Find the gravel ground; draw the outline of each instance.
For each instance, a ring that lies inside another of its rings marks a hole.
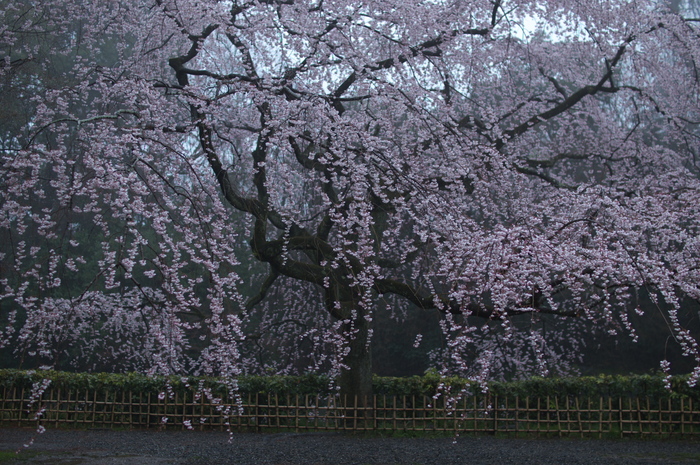
[[[269,464],[277,465],[406,464],[440,465],[571,464],[700,464],[700,441],[651,440],[505,439],[489,437],[461,437],[456,440],[445,438],[378,438],[329,433],[234,434],[230,444],[228,434],[215,432],[106,431],[102,430],[75,431],[49,430],[37,437],[33,445],[26,450],[21,446],[37,433],[28,429],[0,429],[0,463],[16,464],[73,465],[187,465],[224,464],[246,465]],[[23,449],[16,457],[12,453],[19,448]]]

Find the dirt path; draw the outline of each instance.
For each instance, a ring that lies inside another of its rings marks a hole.
[[[26,429],[0,429],[0,464],[87,465],[190,465],[217,464],[254,465],[262,464],[281,465],[398,464],[415,465],[481,465],[530,464],[534,465],[653,464],[700,464],[700,441],[585,440],[505,439],[488,437],[436,438],[371,438],[330,433],[235,434],[229,444],[227,433],[209,432],[106,431],[102,430],[77,431],[49,430],[38,437],[29,449],[21,448],[36,432]],[[13,453],[19,448],[23,449],[17,456]]]

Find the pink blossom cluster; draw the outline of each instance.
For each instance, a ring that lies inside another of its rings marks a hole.
[[[700,135],[699,22],[692,14],[656,0],[612,1],[465,0],[460,2],[348,1],[130,0],[115,2],[9,1],[0,18],[0,79],[23,88],[29,115],[16,132],[0,134],[0,226],[4,244],[0,252],[0,348],[16,348],[16,356],[55,366],[69,364],[97,369],[222,376],[232,381],[243,372],[326,371],[337,375],[365,369],[377,311],[406,314],[407,309],[440,313],[446,349],[434,357],[442,367],[484,381],[502,373],[571,374],[582,349],[576,332],[598,326],[616,337],[638,337],[631,319],[641,291],[651,294],[683,351],[696,365],[692,383],[700,376],[698,337],[685,327],[685,303],[700,299]],[[543,315],[554,315],[558,330],[544,333]]]

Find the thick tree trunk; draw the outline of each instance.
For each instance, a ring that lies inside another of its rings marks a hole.
[[[353,325],[344,325],[343,331],[346,336],[352,334],[349,344],[350,350],[343,361],[346,368],[342,370],[338,380],[342,403],[349,408],[345,412],[345,423],[347,427],[363,427],[373,422],[373,412],[367,408],[373,406],[372,371],[372,365],[371,348],[369,343],[370,323],[365,318],[363,312],[359,311]]]
[[[341,397],[345,399],[349,405],[354,405],[356,397],[358,406],[363,406],[372,399],[372,363],[370,343],[370,328],[371,324],[366,317],[366,310],[360,303],[360,290],[345,282],[344,275],[340,274],[340,278],[332,281],[326,292],[326,306],[330,314],[339,319],[346,322],[341,326],[340,330],[348,345],[349,352],[342,361],[346,368],[343,368],[337,381],[340,388]]]
[[[348,367],[341,372],[338,382],[341,396],[346,396],[349,402],[353,402],[356,395],[358,400],[358,405],[365,405],[365,400],[370,403],[373,394],[372,383],[372,365],[371,348],[369,342],[370,324],[365,318],[363,313],[358,312],[358,316],[354,323],[354,337],[349,343],[350,351],[344,360],[344,364]],[[351,330],[349,326],[343,328],[347,335]]]

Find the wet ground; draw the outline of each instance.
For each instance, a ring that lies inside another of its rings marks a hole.
[[[368,437],[331,433],[234,434],[231,438],[227,433],[186,431],[124,431],[92,430],[84,431],[48,430],[39,436],[31,429],[0,429],[0,464],[89,465],[188,465],[223,464],[324,465],[353,464],[436,465],[575,464],[700,464],[700,441],[686,440],[657,440],[531,439],[507,439],[490,437],[430,438],[392,438]],[[34,437],[34,443],[28,448],[22,447]]]

